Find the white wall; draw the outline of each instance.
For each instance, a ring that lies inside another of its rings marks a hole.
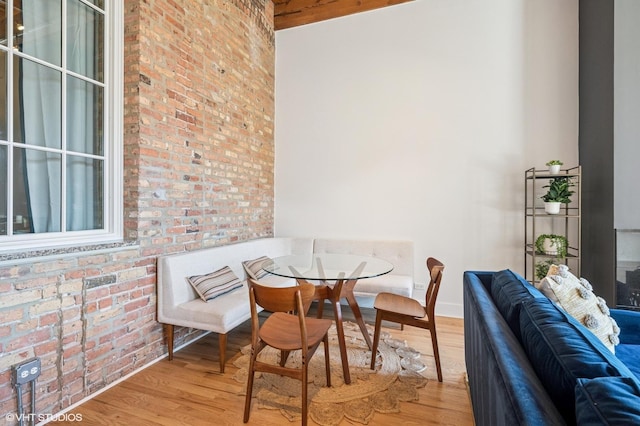
[[[568,166],[577,164],[578,0],[418,0],[405,4],[276,32],[276,104],[275,235],[282,236],[412,239],[415,243],[416,282],[427,282],[424,258],[435,255],[447,266],[436,310],[441,315],[462,316],[462,279],[464,270],[497,270],[509,267],[521,273],[524,267],[523,240],[524,170],[553,158],[563,159]]]

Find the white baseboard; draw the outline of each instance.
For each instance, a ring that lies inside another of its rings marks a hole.
[[[436,307],[436,316],[442,316],[458,318],[463,318],[464,314],[464,309],[462,304],[446,303],[441,302],[437,302]]]

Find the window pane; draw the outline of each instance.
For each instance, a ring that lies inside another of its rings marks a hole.
[[[121,190],[105,179],[122,160],[110,158],[105,134],[110,110],[105,109],[111,92],[118,101],[113,104],[121,116],[121,87],[111,88],[108,59],[115,58],[117,69],[122,59],[122,17],[114,17],[117,34],[111,39],[106,19],[112,7],[117,10],[123,6],[124,0],[0,0],[0,251],[22,247],[43,247],[57,243],[58,237],[66,239],[75,234],[80,242],[94,239],[120,237],[120,231],[112,229],[109,210],[114,204],[120,206]],[[42,239],[22,234],[51,234]],[[121,128],[116,130],[115,143],[120,144]],[[119,223],[121,212],[119,207],[113,223]],[[106,48],[115,49],[112,57]]]
[[[67,52],[67,57],[68,69],[82,75],[101,82],[103,81],[104,54],[103,49],[103,14],[100,13],[76,0],[71,0],[68,4]]]
[[[0,184],[0,235],[7,235],[7,184]],[[8,162],[7,153],[7,146],[0,145],[0,182],[8,182],[7,167]]]
[[[22,166],[22,171],[14,170],[14,195],[13,199],[14,207],[14,215],[21,215],[23,219],[23,228],[18,231],[17,227],[13,232],[59,232],[61,228],[61,154],[29,149],[14,148],[14,169]]]
[[[20,59],[17,63],[17,73],[13,76],[21,79],[18,90],[13,91],[17,110],[14,114],[14,141],[53,148],[61,148],[61,73],[55,70],[25,59]]]
[[[7,2],[3,0],[0,0],[0,44],[7,46],[7,42],[8,34],[7,22],[9,22],[7,19]],[[0,234],[2,234],[1,232],[0,230]]]
[[[0,140],[8,140],[8,131],[7,127],[8,123],[8,114],[7,83],[7,57],[6,52],[0,51],[0,75],[5,77],[1,79],[0,86]]]
[[[28,193],[25,185],[26,165],[26,161],[23,149],[14,149],[13,164],[13,233],[24,233],[25,228],[24,224],[29,222],[29,210],[27,196]]]
[[[53,64],[60,66],[62,54],[61,11],[61,0],[14,0],[15,7],[22,5],[22,14],[14,14],[16,29],[23,28],[21,32],[16,33],[16,40],[18,49],[23,52]]]
[[[67,161],[67,230],[72,231],[99,229],[103,228],[103,184],[104,180],[103,173],[103,161],[75,156],[68,156]]]
[[[13,26],[14,41],[13,46],[18,46],[21,41],[23,27],[22,22],[18,22],[21,18],[21,4],[19,0],[14,0],[14,11],[13,15],[20,18],[14,20],[8,8],[8,2],[5,0],[0,0],[0,45],[8,46],[9,27],[8,23],[13,23],[14,27]]]
[[[103,89],[93,84],[74,77],[69,76],[67,80],[67,149],[73,151],[98,155],[103,155]]]

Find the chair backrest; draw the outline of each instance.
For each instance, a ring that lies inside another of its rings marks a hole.
[[[249,289],[252,329],[252,343],[255,347],[258,341],[258,331],[260,327],[257,306],[261,306],[264,310],[274,312],[281,312],[297,314],[299,321],[301,338],[303,342],[307,342],[307,333],[305,316],[310,308],[315,292],[315,285],[308,283],[304,283],[289,287],[272,287],[263,285],[248,276],[247,281]],[[306,355],[307,347],[303,344],[302,353]],[[292,330],[282,330],[283,333],[288,333]]]
[[[444,268],[444,264],[435,258],[430,257],[425,261],[430,274],[430,282],[427,289],[425,304],[429,320],[432,321],[434,314],[437,296],[441,282]]]
[[[275,312],[298,312],[300,307],[299,302],[302,302],[302,313],[306,314],[313,299],[315,291],[315,286],[309,283],[287,287],[274,287],[262,285],[257,281],[249,277],[247,280],[250,291],[253,295],[256,304],[268,311]]]

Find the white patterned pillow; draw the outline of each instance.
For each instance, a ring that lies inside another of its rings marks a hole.
[[[187,277],[188,282],[193,286],[195,290],[202,299],[207,302],[242,287],[243,283],[239,279],[229,267],[226,266],[218,270],[207,274]]]
[[[591,284],[584,278],[579,279],[571,273],[566,265],[551,265],[546,277],[536,286],[549,298],[555,302],[568,313],[592,332],[615,354],[615,345],[619,344],[619,337],[620,330],[614,319],[610,317],[610,312],[605,300],[593,293]]]
[[[266,261],[271,259],[266,256],[262,256],[255,259],[243,261],[242,264],[248,276],[256,280],[258,280],[262,278],[269,273],[262,268],[262,264]]]

